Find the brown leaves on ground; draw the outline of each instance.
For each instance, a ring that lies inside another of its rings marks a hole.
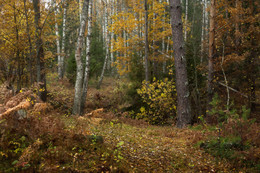
[[[97,109],[93,111],[91,111],[91,112],[84,115],[84,116],[91,117],[99,117],[102,112],[103,114],[104,110],[103,108],[99,108],[101,109]]]
[[[47,113],[48,110],[49,112],[52,108],[52,106],[48,103],[36,103],[33,108],[34,113],[35,112],[42,113]]]
[[[10,115],[15,112],[21,109],[25,109],[25,110],[29,108],[31,105],[29,101],[23,100],[25,101],[23,101],[16,106],[9,109],[2,114],[0,114],[0,118],[4,118],[6,116]]]

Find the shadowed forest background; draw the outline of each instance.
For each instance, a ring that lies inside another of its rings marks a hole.
[[[0,172],[260,172],[260,125],[260,102],[259,13],[259,1],[252,0],[104,0],[0,0]]]

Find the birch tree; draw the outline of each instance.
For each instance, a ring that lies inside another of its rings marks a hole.
[[[108,62],[109,54],[109,48],[108,44],[109,46],[108,30],[108,17],[107,4],[107,0],[105,0],[104,4],[105,8],[104,7],[105,13],[104,29],[105,38],[106,52],[106,54],[103,66],[101,75],[98,82],[97,88],[100,88],[101,85],[103,80],[106,67]]]
[[[83,46],[83,39],[85,34],[87,17],[88,15],[88,10],[89,0],[84,0],[83,5],[82,13],[81,16],[82,16],[79,29],[79,33],[78,37],[77,42],[75,53],[75,57],[77,68],[76,73],[75,92],[73,110],[73,114],[80,114],[81,102],[82,94],[83,76],[83,63],[81,57]]]
[[[61,63],[60,46],[60,43],[59,30],[57,18],[58,14],[58,8],[56,6],[56,0],[53,0],[52,4],[54,9],[55,15],[55,26],[56,42],[57,53],[58,65],[58,75],[60,79],[62,75],[61,76],[62,72]]]
[[[92,0],[89,0],[88,18],[87,32],[86,45],[86,64],[84,76],[83,85],[82,94],[81,103],[80,114],[82,114],[85,106],[86,99],[88,88],[89,75],[89,71],[90,67],[89,67],[91,55],[90,54],[91,35],[92,31]]]
[[[65,51],[65,47],[66,31],[66,27],[67,11],[67,0],[64,0],[64,4],[63,19],[62,34],[62,43],[61,50],[60,65],[61,70],[59,74],[59,79],[62,79],[64,75],[64,67]]]
[[[172,25],[173,48],[174,52],[174,58],[176,75],[176,79],[177,101],[177,127],[180,128],[184,127],[191,123],[190,101],[189,98],[188,82],[186,66],[186,60],[184,54],[184,48],[183,31],[183,27],[181,17],[181,5],[180,0],[170,0],[170,10]]]
[[[110,50],[111,48],[110,52],[111,64],[112,71],[112,75],[114,75],[114,70],[113,66],[114,62],[114,51],[113,53],[114,48],[114,44],[112,42],[113,38],[114,40],[114,36],[113,25],[111,28],[111,41],[110,45],[111,43]],[[111,8],[111,14],[110,15],[112,16],[113,15],[115,10],[114,9],[114,1],[112,1]],[[111,26],[113,23],[113,19],[111,18]]]

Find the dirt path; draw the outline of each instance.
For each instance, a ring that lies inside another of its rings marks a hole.
[[[207,135],[195,130],[185,129],[181,130],[173,127],[143,126],[134,126],[116,121],[116,120],[108,122],[104,120],[99,123],[101,124],[93,123],[88,124],[88,129],[90,129],[90,133],[103,136],[106,144],[111,149],[116,151],[117,158],[114,160],[122,163],[123,167],[129,167],[126,169],[136,172],[210,172],[237,172],[224,160],[220,161],[206,153],[198,147],[195,147],[194,141],[197,141]]]

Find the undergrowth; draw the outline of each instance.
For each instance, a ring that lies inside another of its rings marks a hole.
[[[202,123],[189,129],[180,129],[170,126],[153,126],[142,120],[131,119],[131,112],[127,113],[123,111],[133,104],[131,97],[131,91],[128,98],[124,98],[125,93],[136,86],[104,79],[104,88],[97,90],[91,86],[88,95],[88,99],[86,103],[85,115],[80,117],[70,115],[68,110],[72,104],[73,91],[68,81],[57,81],[48,85],[53,86],[48,90],[50,101],[46,104],[41,103],[45,111],[31,109],[25,110],[27,116],[21,118],[14,112],[0,121],[0,172],[123,172],[256,172],[259,168],[259,126],[253,120],[248,118],[248,111],[245,107],[240,110],[221,111],[218,104],[218,110],[225,113],[225,118],[221,120],[219,124],[213,126],[205,123],[201,116]],[[89,117],[87,113],[100,108],[104,110]],[[195,143],[201,147],[194,147]]]
[[[232,163],[234,167],[243,167],[247,168],[252,171],[260,170],[259,169],[260,158],[259,154],[260,140],[259,130],[260,132],[259,124],[255,123],[255,119],[249,119],[249,112],[251,111],[244,106],[239,110],[235,109],[231,107],[231,110],[226,110],[220,105],[223,105],[219,99],[217,95],[215,95],[211,104],[213,107],[210,114],[213,118],[218,120],[218,127],[214,128],[216,132],[214,136],[209,136],[207,140],[198,142],[199,146],[207,152],[220,159],[227,159]],[[212,129],[212,126],[207,124],[201,116],[200,118],[204,124],[204,128],[208,130]],[[201,125],[197,127],[202,127]]]

